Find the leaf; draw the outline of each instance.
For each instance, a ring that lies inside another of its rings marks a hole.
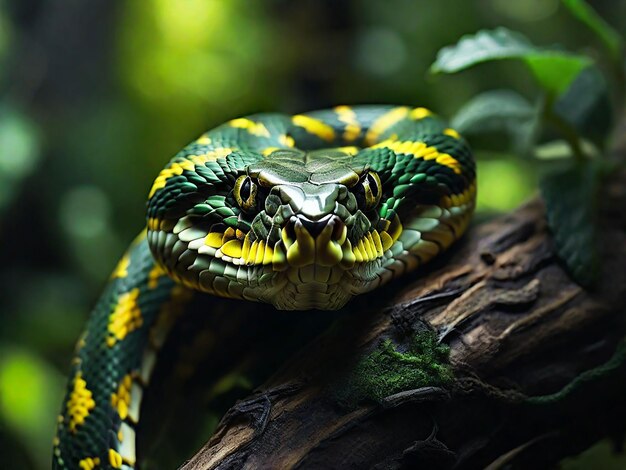
[[[589,5],[583,0],[562,0],[563,5],[579,20],[591,29],[605,45],[609,51],[613,60],[620,64],[623,46],[623,40],[619,33],[614,29]]]
[[[452,127],[467,136],[491,133],[504,133],[511,139],[513,148],[525,154],[532,144],[539,112],[536,107],[520,94],[511,90],[502,89],[485,92],[474,97],[459,110],[451,122]]]
[[[554,106],[554,112],[564,120],[570,124],[579,132],[601,145],[611,129],[613,122],[613,112],[607,81],[599,70],[595,67],[588,67],[580,73],[567,90],[557,101]]]
[[[596,219],[598,203],[598,190],[600,186],[603,167],[600,160],[586,160],[576,164],[561,172],[547,175],[540,184],[540,188],[546,207],[547,220],[553,235],[557,254],[565,263],[572,277],[580,284],[586,287],[591,287],[596,280],[599,268],[599,256],[597,244],[597,223]]]
[[[540,48],[535,46],[522,34],[503,28],[499,28],[490,31],[482,30],[473,35],[463,36],[456,45],[445,47],[439,51],[437,58],[431,68],[431,73],[454,73],[484,62],[496,60],[511,59],[522,60],[529,68],[535,78],[544,89],[557,95],[564,91],[575,77],[586,67],[591,64],[591,59],[585,56],[577,55],[561,50]]]
[[[592,64],[591,59],[585,56],[576,55],[553,51],[545,51],[540,54],[534,55],[529,55],[525,57],[526,63],[537,80],[543,87],[546,91],[550,91],[558,95],[565,91],[581,72]]]
[[[469,133],[498,130],[508,127],[509,123],[517,124],[532,118],[535,113],[535,109],[529,101],[517,92],[505,89],[484,92],[474,97],[460,109],[452,120],[453,127],[460,132]]]
[[[492,31],[482,30],[473,35],[463,36],[456,45],[445,47],[439,51],[436,61],[431,67],[431,73],[452,73],[460,71],[482,62],[501,59],[517,58],[534,53],[536,49],[528,39],[521,34],[504,28],[498,28]]]

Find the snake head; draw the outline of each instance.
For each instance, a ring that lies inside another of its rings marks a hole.
[[[238,152],[199,157],[198,152],[187,150],[175,158],[156,180],[148,206],[148,239],[155,258],[178,281],[203,291],[222,296],[270,302],[279,308],[290,309],[320,308],[333,309],[343,306],[356,292],[352,273],[355,266],[375,262],[393,242],[391,234],[375,230],[380,218],[376,211],[383,193],[378,175],[363,165],[350,165],[351,156],[344,152],[308,153],[291,150],[277,151],[266,157]]]
[[[195,142],[175,157],[155,181],[148,204],[148,240],[155,259],[175,280],[196,289],[219,296],[267,302],[280,309],[338,309],[355,295],[369,291],[397,276],[418,266],[440,252],[463,232],[473,208],[474,190],[472,185],[454,180],[454,169],[433,161],[429,163],[385,148],[369,149],[345,148],[302,151],[294,148],[257,152],[253,149],[225,147]]]

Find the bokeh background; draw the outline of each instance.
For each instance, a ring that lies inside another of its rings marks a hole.
[[[501,25],[523,32],[539,45],[561,44],[576,52],[597,46],[596,39],[559,6],[558,0],[437,0],[301,0],[297,1],[193,0],[63,0],[0,0],[0,457],[0,466],[9,469],[49,469],[51,442],[72,349],[90,309],[125,246],[143,226],[146,193],[159,170],[176,151],[206,129],[237,116],[262,111],[297,112],[339,104],[392,103],[426,106],[445,116],[452,116],[469,98],[484,90],[511,87],[532,99],[537,92],[525,68],[512,62],[487,64],[455,76],[431,77],[427,71],[441,47],[455,42],[461,35]],[[502,152],[479,152],[479,218],[515,208],[535,191],[537,175],[532,161]],[[590,2],[616,29],[626,32],[626,1],[608,0]],[[623,468],[603,443],[590,453],[567,461],[567,468],[584,468],[601,457],[607,468]]]

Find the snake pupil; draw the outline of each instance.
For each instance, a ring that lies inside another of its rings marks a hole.
[[[243,182],[240,189],[240,193],[242,200],[246,201],[250,198],[251,192],[251,183],[250,178],[246,178]]]
[[[249,176],[241,175],[236,181],[233,190],[234,196],[239,206],[246,212],[253,211],[257,203],[256,198],[258,187]]]

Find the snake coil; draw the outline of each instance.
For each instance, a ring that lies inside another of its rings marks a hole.
[[[210,131],[180,151],[158,175],[149,193],[146,230],[136,239],[116,267],[79,341],[53,447],[53,469],[137,468],[135,437],[143,391],[149,382],[157,351],[163,343],[173,314],[184,310],[194,292],[270,303],[279,309],[339,309],[354,296],[371,290],[422,265],[450,246],[467,228],[475,203],[475,164],[466,140],[427,109],[389,106],[342,107],[296,115],[262,114],[232,120]]]

